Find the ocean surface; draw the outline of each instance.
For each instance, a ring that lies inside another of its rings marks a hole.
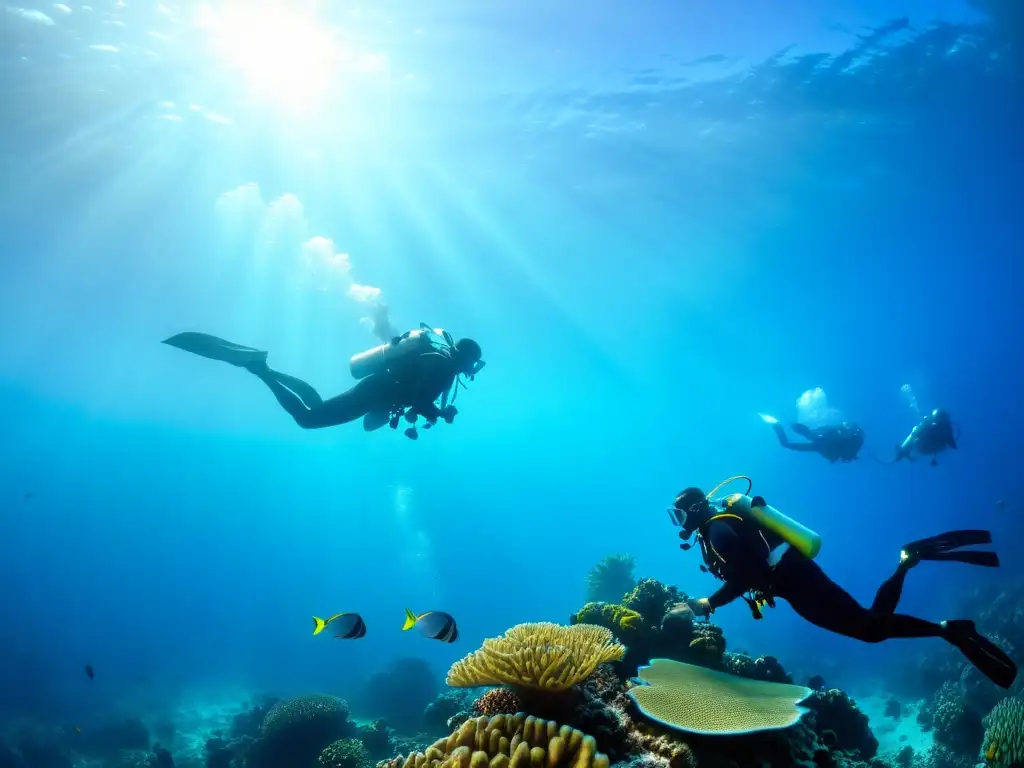
[[[718,586],[684,551],[665,511],[679,491],[745,473],[768,502],[822,534],[821,566],[857,598],[869,602],[908,541],[959,527],[990,528],[1004,564],[998,571],[927,563],[910,575],[901,610],[939,620],[972,611],[972,594],[1022,577],[1024,419],[1020,401],[1024,121],[1024,12],[1011,0],[607,2],[178,3],[97,0],[88,6],[9,0],[0,15],[0,667],[0,716],[75,722],[191,701],[320,690],[344,695],[398,658],[425,658],[440,682],[452,662],[520,621],[566,621],[584,602],[587,571],[609,553],[633,554],[637,571],[701,597]],[[209,333],[269,352],[269,363],[333,396],[353,385],[348,358],[379,343],[372,319],[385,313],[398,333],[425,323],[479,341],[487,366],[458,397],[459,416],[409,441],[398,428],[365,433],[359,423],[303,431],[248,372],[159,343],[183,330]],[[819,673],[853,693],[873,695],[936,640],[862,644],[811,627],[782,602],[757,623],[740,603],[715,614],[733,649],[777,656],[794,676]],[[781,449],[759,412],[782,419],[856,420],[867,434],[860,460],[846,464]],[[958,450],[928,459],[882,466],[924,412],[946,407],[962,431]],[[460,642],[447,645],[401,629],[406,609],[449,611],[458,621]],[[358,611],[369,629],[358,642],[317,642],[309,616]]]

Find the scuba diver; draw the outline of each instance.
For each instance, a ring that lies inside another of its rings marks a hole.
[[[897,446],[895,456],[892,461],[886,462],[877,459],[879,463],[890,465],[904,459],[912,461],[918,456],[931,456],[931,466],[937,466],[937,455],[948,448],[957,450],[957,440],[959,436],[959,429],[955,427],[948,412],[940,408],[932,411],[923,417],[901,444]]]
[[[775,418],[766,414],[760,414],[761,418],[772,427],[782,447],[799,452],[818,453],[832,463],[839,461],[846,463],[856,460],[864,441],[864,432],[856,423],[845,421],[837,425],[828,425],[812,429],[805,425],[798,423],[791,424],[792,431],[809,442],[791,442],[786,434],[784,426]]]
[[[691,549],[689,539],[695,535],[705,563],[700,567],[725,583],[710,597],[687,601],[694,614],[707,618],[717,609],[743,597],[756,620],[762,618],[762,606],[774,607],[776,597],[786,600],[800,617],[823,629],[868,643],[878,643],[889,639],[939,637],[953,645],[988,678],[1003,689],[1010,688],[1017,675],[1017,666],[1000,648],[977,632],[973,621],[964,619],[934,622],[896,612],[908,571],[924,560],[958,562],[987,567],[998,567],[1000,561],[994,552],[973,550],[961,551],[961,547],[991,543],[991,533],[977,530],[955,531],[906,544],[894,574],[880,587],[870,608],[864,607],[826,575],[814,559],[820,550],[821,537],[767,504],[761,496],[749,497],[752,481],[742,476],[726,480],[708,494],[692,486],[679,494],[669,512],[674,524],[681,528],[682,549]],[[736,478],[748,480],[747,492],[712,500],[713,493]]]
[[[464,375],[472,381],[485,365],[479,343],[465,337],[456,342],[448,332],[421,324],[419,329],[411,330],[389,342],[353,356],[349,364],[351,375],[359,381],[349,390],[325,401],[311,385],[295,377],[273,370],[267,364],[267,352],[235,344],[211,335],[193,332],[181,333],[166,339],[163,343],[247,370],[266,384],[281,405],[302,429],[316,429],[344,424],[362,417],[365,431],[374,431],[387,424],[395,430],[402,418],[411,425],[404,433],[411,439],[418,439],[415,423],[420,415],[425,418],[424,429],[430,428],[440,418],[450,425],[458,411],[453,404]]]

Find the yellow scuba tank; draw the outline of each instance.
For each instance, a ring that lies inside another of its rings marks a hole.
[[[409,359],[431,351],[434,347],[431,337],[432,329],[421,327],[391,341],[352,356],[350,360],[350,373],[357,380],[389,370]]]
[[[752,497],[746,494],[734,493],[724,498],[723,506],[726,510],[736,512],[741,516],[755,521],[765,529],[779,536],[785,542],[805,556],[811,559],[815,558],[820,551],[822,544],[822,539],[820,535],[782,513],[770,505],[752,506]]]

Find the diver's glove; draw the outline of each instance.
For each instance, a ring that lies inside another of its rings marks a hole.
[[[456,407],[452,405],[448,405],[440,411],[439,415],[446,423],[451,424],[458,413],[458,411]]]
[[[767,503],[763,496],[757,495],[752,498],[750,503],[752,508],[763,508],[767,506]]]
[[[694,614],[695,615],[705,619],[708,619],[713,612],[713,609],[708,598],[701,598],[699,599],[689,599],[686,601],[687,605]]]

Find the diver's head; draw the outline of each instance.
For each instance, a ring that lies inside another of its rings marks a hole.
[[[485,364],[482,360],[482,351],[480,345],[472,339],[464,338],[457,341],[452,348],[452,355],[459,373],[472,376],[479,372]]]
[[[674,520],[681,529],[683,537],[687,538],[711,517],[711,511],[710,504],[705,494],[699,487],[689,487],[677,495],[671,512]]]

